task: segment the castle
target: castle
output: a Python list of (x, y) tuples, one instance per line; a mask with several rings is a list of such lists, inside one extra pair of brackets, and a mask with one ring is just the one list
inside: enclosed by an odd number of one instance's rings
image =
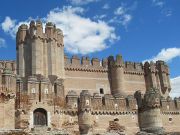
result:
[(91, 60), (87, 57), (80, 58), (76, 56), (69, 58), (64, 54), (63, 32), (50, 22), (45, 25), (45, 34), (43, 30), (42, 22), (38, 20), (37, 22), (31, 21), (30, 26), (23, 24), (19, 27), (16, 38), (16, 51), (17, 57), (16, 61), (0, 61), (0, 130), (22, 130), (31, 133), (35, 132), (37, 128), (47, 131), (63, 131), (67, 134), (82, 134), (80, 135), (104, 134), (111, 131), (118, 132), (122, 134), (133, 135), (140, 131), (152, 133), (175, 132), (180, 132), (180, 98), (171, 99), (168, 94), (171, 90), (169, 74), (169, 69), (166, 63), (162, 61), (141, 63), (129, 62), (125, 62), (120, 54), (115, 57), (111, 56), (100, 61), (98, 58), (92, 58)]

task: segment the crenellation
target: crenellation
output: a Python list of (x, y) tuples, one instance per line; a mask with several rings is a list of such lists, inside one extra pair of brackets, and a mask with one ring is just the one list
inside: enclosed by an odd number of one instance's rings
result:
[(168, 98), (169, 99), (162, 98), (161, 101), (161, 110), (164, 112), (174, 112), (178, 110), (179, 110), (178, 106), (178, 102), (180, 102), (176, 99), (172, 100), (174, 99)]
[(65, 67), (71, 65), (71, 60), (66, 54), (64, 57), (64, 63)]
[(122, 112), (128, 111), (127, 110), (127, 105), (126, 98), (121, 97), (117, 97), (116, 99), (115, 97), (115, 104), (117, 104), (118, 110)]
[(104, 68), (108, 68), (108, 59), (107, 58), (103, 58), (102, 63), (102, 65)]
[(179, 109), (180, 111), (180, 98), (176, 98), (174, 99), (175, 101), (175, 105), (178, 111)]
[(133, 95), (129, 95), (126, 99), (127, 103), (127, 106), (128, 110), (134, 111), (138, 109), (137, 104), (137, 102)]
[(90, 61), (89, 57), (82, 57), (81, 60), (82, 65), (85, 66), (89, 66), (90, 65)]
[(92, 64), (92, 66), (96, 67), (100, 67), (100, 60), (97, 58), (92, 58), (91, 62)]
[(105, 59), (101, 61), (99, 59), (95, 58), (92, 58), (90, 61), (89, 57), (84, 57), (84, 56), (80, 58), (76, 55), (72, 56), (72, 57), (70, 60), (66, 55), (65, 60), (65, 70), (81, 71), (92, 72), (107, 72), (108, 70), (108, 63), (107, 59)]
[(72, 66), (80, 66), (80, 59), (77, 55), (73, 55), (75, 56), (72, 56), (71, 62), (72, 64)]
[(48, 39), (53, 39), (54, 37), (55, 27), (53, 23), (49, 22), (47, 23), (46, 24), (45, 29), (45, 33)]
[(66, 100), (67, 108), (72, 109), (77, 109), (78, 107), (78, 96), (76, 92), (72, 90), (73, 91), (69, 91), (66, 97)]
[(95, 94), (91, 97), (92, 107), (93, 110), (102, 110), (102, 96), (101, 96), (97, 93), (93, 93)]
[(35, 33), (37, 37), (43, 37), (43, 26), (41, 21), (39, 20), (37, 20), (36, 23), (36, 33)]

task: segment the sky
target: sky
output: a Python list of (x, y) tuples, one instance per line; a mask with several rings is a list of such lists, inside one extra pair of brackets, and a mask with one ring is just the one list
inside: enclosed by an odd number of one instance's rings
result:
[(0, 60), (16, 60), (16, 43), (15, 39), (17, 30), (20, 25), (24, 23), (28, 25), (31, 20), (41, 19), (44, 25), (47, 22), (53, 22), (58, 28), (63, 29), (65, 46), (65, 53), (69, 56), (76, 55), (83, 56), (96, 57), (100, 59), (113, 55), (122, 54), (124, 61), (133, 61), (138, 62), (162, 60), (168, 64), (170, 68), (170, 75), (172, 87), (171, 96), (176, 97), (180, 97), (180, 24), (180, 0), (45, 0), (2, 0), (0, 6)]

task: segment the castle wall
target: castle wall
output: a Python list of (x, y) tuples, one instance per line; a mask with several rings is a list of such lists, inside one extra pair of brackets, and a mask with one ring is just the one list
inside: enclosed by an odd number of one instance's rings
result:
[(13, 99), (8, 100), (10, 101), (0, 102), (0, 129), (15, 129), (15, 100)]
[(138, 119), (136, 114), (132, 114), (116, 115), (103, 115), (99, 114), (97, 115), (93, 115), (92, 120), (93, 118), (93, 133), (103, 133), (107, 132), (110, 128), (110, 122), (115, 121), (113, 120), (118, 119), (118, 121), (116, 121), (120, 126), (125, 127), (125, 133), (128, 135), (135, 135), (139, 130), (138, 123)]
[(128, 96), (129, 95), (133, 95), (136, 91), (140, 90), (142, 94), (144, 94), (146, 90), (146, 86), (144, 76), (143, 74), (125, 74), (124, 76), (125, 90)]
[(77, 92), (78, 94), (79, 95), (82, 90), (90, 90), (88, 91), (92, 94), (95, 93), (99, 93), (100, 95), (100, 88), (103, 88), (104, 92), (104, 94), (110, 94), (110, 84), (108, 78), (108, 73), (106, 72), (96, 72), (78, 71), (72, 71), (66, 70), (65, 75), (65, 79), (64, 83), (65, 89), (65, 95), (69, 92), (67, 91), (73, 90)]
[(170, 114), (166, 113), (167, 114), (163, 113), (161, 115), (163, 126), (165, 130), (165, 131), (172, 132), (180, 132), (180, 126), (179, 122), (180, 118), (180, 114), (179, 113), (175, 114), (177, 113), (168, 113)]

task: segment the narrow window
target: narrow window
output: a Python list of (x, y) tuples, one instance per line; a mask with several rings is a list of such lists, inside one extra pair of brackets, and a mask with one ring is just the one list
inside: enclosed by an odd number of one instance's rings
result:
[(118, 109), (118, 105), (116, 103), (115, 105), (115, 109)]
[(86, 105), (89, 105), (89, 100), (86, 100)]
[(54, 92), (56, 96), (57, 94), (57, 84), (54, 84)]
[(44, 93), (47, 94), (48, 94), (48, 89), (44, 89)]
[(32, 88), (31, 91), (32, 94), (36, 93), (36, 92), (35, 88)]
[(104, 94), (104, 92), (103, 88), (100, 88), (100, 94)]

